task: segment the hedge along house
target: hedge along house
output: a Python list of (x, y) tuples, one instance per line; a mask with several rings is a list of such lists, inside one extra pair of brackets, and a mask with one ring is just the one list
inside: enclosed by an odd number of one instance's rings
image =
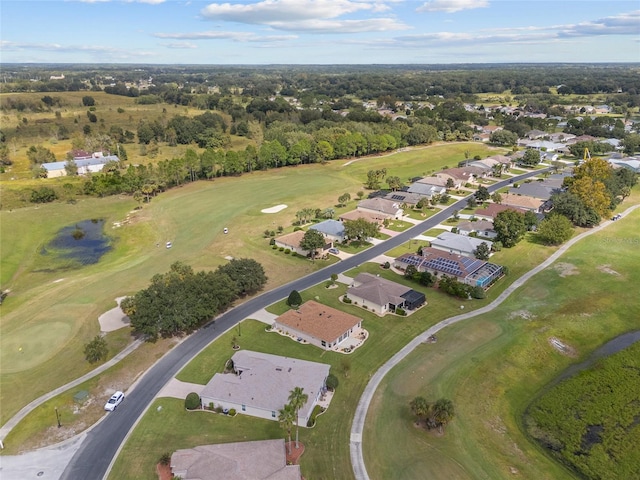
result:
[(300, 425), (305, 427), (320, 396), (326, 391), (325, 381), (329, 373), (330, 365), (246, 350), (241, 350), (232, 355), (233, 373), (216, 373), (200, 394), (202, 404), (207, 406), (212, 403), (217, 407), (235, 410), (239, 413), (277, 421), (280, 410), (287, 404), (290, 393), (295, 387), (301, 387), (308, 396), (308, 400), (299, 412)]
[(361, 328), (362, 320), (363, 319), (311, 300), (306, 302), (297, 309), (292, 309), (286, 312), (276, 319), (273, 328), (278, 329), (304, 340), (323, 349), (329, 350), (335, 347)]
[(409, 310), (413, 310), (423, 305), (426, 301), (425, 295), (408, 287), (373, 275), (368, 273), (360, 273), (354, 279), (353, 283), (348, 289), (346, 295), (353, 303), (357, 305), (372, 311), (378, 315), (382, 316), (388, 313), (396, 312), (397, 309)]

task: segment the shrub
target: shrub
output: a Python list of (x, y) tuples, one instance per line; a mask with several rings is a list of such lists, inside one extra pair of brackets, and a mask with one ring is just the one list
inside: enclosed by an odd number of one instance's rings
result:
[(279, 249), (278, 248), (278, 246), (274, 244), (273, 246), (272, 244), (272, 249), (275, 250)]
[(275, 245), (275, 238), (271, 238), (269, 244), (269, 245), (273, 245), (271, 246)]
[(345, 295), (343, 298), (343, 302), (347, 304), (351, 304), (352, 302), (352, 300)]
[(285, 248), (281, 246), (281, 247), (278, 248), (279, 251), (282, 252), (286, 249)]
[(171, 453), (167, 452), (165, 452), (160, 456), (159, 461), (159, 463), (162, 465), (169, 465), (171, 460)]
[(235, 416), (236, 414), (236, 409), (232, 408), (231, 408), (228, 413), (229, 416)]
[(396, 309), (396, 314), (403, 316), (405, 316), (407, 315), (405, 310), (399, 307), (397, 308)]
[(33, 203), (48, 203), (53, 201), (57, 199), (57, 195), (55, 191), (49, 187), (41, 187), (37, 190), (33, 190), (31, 194), (30, 201)]
[(275, 237), (276, 234), (274, 230), (271, 230), (269, 233), (269, 234), (271, 237)]
[(383, 268), (386, 269), (390, 269), (390, 264), (388, 261), (384, 263)]
[(486, 295), (485, 291), (479, 286), (474, 286), (469, 289), (469, 294), (470, 294), (472, 298), (479, 299), (483, 299), (487, 296)]
[(215, 412), (217, 413), (221, 413), (223, 412), (223, 408), (220, 406), (219, 406), (215, 408)]
[(200, 405), (200, 398), (198, 394), (194, 392), (190, 392), (187, 396), (185, 400), (185, 408), (188, 410), (192, 410), (197, 409)]
[(287, 305), (291, 307), (297, 307), (301, 305), (302, 303), (302, 298), (300, 294), (297, 290), (292, 290), (289, 295), (287, 301)]
[(300, 231), (304, 229), (300, 228), (302, 227), (296, 226), (293, 231), (295, 232), (296, 231)]
[(284, 253), (287, 255), (291, 254), (291, 250), (287, 248), (287, 249), (284, 250)]
[(214, 402), (210, 402), (209, 405), (209, 410), (214, 411), (215, 407), (214, 406)]
[(331, 390), (335, 390), (338, 387), (339, 383), (338, 379), (335, 375), (331, 374), (330, 373), (327, 377), (327, 378), (325, 383), (327, 388)]

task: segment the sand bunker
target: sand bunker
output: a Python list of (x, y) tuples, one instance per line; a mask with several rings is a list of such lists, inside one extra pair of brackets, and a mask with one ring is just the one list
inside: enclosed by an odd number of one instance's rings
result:
[(98, 320), (101, 327), (101, 331), (106, 332), (110, 332), (130, 325), (129, 317), (124, 313), (120, 307), (120, 303), (125, 297), (116, 297), (117, 306), (101, 315)]
[(287, 208), (287, 205), (283, 204), (281, 204), (276, 206), (264, 209), (261, 210), (262, 213), (277, 213), (286, 208)]

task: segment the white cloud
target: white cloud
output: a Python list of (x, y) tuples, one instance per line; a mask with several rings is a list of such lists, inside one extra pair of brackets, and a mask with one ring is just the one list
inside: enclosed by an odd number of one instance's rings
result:
[(561, 30), (559, 35), (567, 37), (582, 36), (622, 35), (637, 35), (640, 31), (640, 10), (635, 11), (579, 24), (556, 27)]
[(297, 35), (260, 35), (250, 32), (211, 31), (204, 32), (182, 33), (155, 33), (154, 36), (158, 38), (184, 40), (229, 40), (237, 42), (283, 42), (298, 39)]
[(394, 30), (401, 30), (409, 28), (406, 24), (393, 18), (386, 18), (378, 17), (355, 19), (341, 19), (341, 17), (357, 13), (366, 13), (375, 14), (389, 9), (389, 3), (394, 3), (398, 0), (263, 0), (258, 2), (249, 4), (237, 3), (213, 3), (204, 8), (201, 13), (204, 18), (254, 25), (264, 25), (275, 29), (287, 31), (323, 33), (345, 33), (376, 32)]
[(172, 49), (194, 49), (199, 48), (195, 44), (188, 42), (175, 42), (173, 43), (166, 43), (161, 45), (165, 47)]
[(415, 10), (418, 12), (437, 12), (454, 13), (460, 11), (479, 8), (484, 8), (489, 6), (488, 0), (429, 0)]
[(3, 40), (0, 43), (0, 48), (4, 51), (8, 52), (17, 51), (43, 51), (55, 53), (85, 53), (100, 56), (114, 60), (124, 60), (141, 57), (148, 57), (154, 55), (153, 53), (141, 51), (133, 49), (121, 49), (108, 46), (93, 45), (63, 45), (56, 43), (41, 43), (15, 42)]

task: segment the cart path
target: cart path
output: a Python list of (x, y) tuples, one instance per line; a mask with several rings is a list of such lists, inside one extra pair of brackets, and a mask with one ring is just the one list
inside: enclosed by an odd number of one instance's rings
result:
[[(493, 301), (484, 307), (467, 313), (448, 318), (431, 327), (415, 338), (399, 351), (373, 374), (361, 396), (353, 420), (350, 439), (350, 453), (353, 472), (356, 480), (369, 480), (364, 460), (362, 446), (364, 425), (369, 407), (375, 393), (382, 380), (390, 370), (398, 364), (418, 346), (423, 343), (431, 336), (448, 326), (473, 317), (489, 312), (501, 304), (517, 289), (532, 277), (553, 263), (573, 245), (584, 238), (600, 231), (614, 222), (607, 220), (591, 230), (581, 233), (567, 242), (542, 263), (517, 279)], [(635, 204), (621, 213), (622, 219), (640, 206)]]

